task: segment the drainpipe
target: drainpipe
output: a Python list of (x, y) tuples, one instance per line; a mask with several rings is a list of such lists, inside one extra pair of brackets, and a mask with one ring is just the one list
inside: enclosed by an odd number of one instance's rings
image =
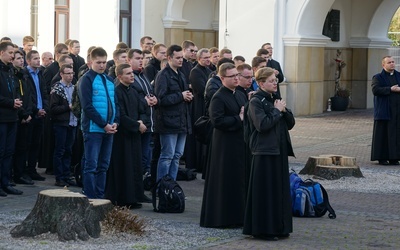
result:
[(34, 38), (35, 42), (35, 46), (37, 47), (38, 41), (38, 0), (31, 0), (31, 13), (30, 17), (31, 21), (30, 32), (31, 36)]

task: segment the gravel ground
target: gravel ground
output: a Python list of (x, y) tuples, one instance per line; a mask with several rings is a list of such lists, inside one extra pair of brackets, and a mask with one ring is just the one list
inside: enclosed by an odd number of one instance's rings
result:
[[(241, 229), (217, 229), (203, 228), (199, 227), (198, 223), (174, 221), (142, 217), (148, 223), (142, 236), (120, 233), (111, 235), (103, 233), (100, 238), (96, 239), (91, 238), (87, 241), (80, 241), (60, 242), (55, 234), (46, 233), (34, 238), (23, 238), (13, 239), (9, 233), (12, 228), (22, 222), (31, 210), (23, 210), (12, 213), (0, 213), (0, 249), (27, 249), (31, 250), (40, 249), (142, 249), (193, 249), (208, 246), (225, 241), (231, 241), (235, 238), (242, 237)], [(400, 193), (400, 169), (395, 169), (384, 170), (373, 168), (366, 168), (361, 170), (365, 178), (361, 178), (347, 177), (331, 181), (315, 179), (322, 184), (328, 190), (341, 190), (365, 193)], [(298, 172), (302, 169), (302, 165), (292, 164), (292, 168)], [(302, 179), (311, 178), (313, 176), (301, 175)]]

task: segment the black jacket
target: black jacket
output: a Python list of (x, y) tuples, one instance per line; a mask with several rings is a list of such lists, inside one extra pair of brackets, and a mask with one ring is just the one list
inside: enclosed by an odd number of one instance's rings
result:
[(76, 75), (74, 75), (76, 79), (78, 79), (78, 75), (80, 67), (85, 64), (85, 60), (81, 56), (72, 54), (71, 52), (69, 55), (72, 58), (73, 62), (73, 70), (75, 74)]
[(209, 78), (209, 79), (206, 84), (204, 95), (205, 103), (205, 109), (207, 113), (213, 96), (219, 89), (222, 85), (222, 82), (219, 76), (217, 75), (212, 76), (214, 77)]
[(161, 63), (158, 59), (154, 58), (153, 58), (149, 61), (148, 65), (144, 68), (143, 72), (144, 74), (151, 83), (154, 79), (155, 80), (157, 74), (161, 69)]
[[(251, 125), (249, 143), (251, 151), (253, 155), (280, 155), (280, 138), (287, 138), (288, 152), (289, 157), (294, 155), (288, 130), (292, 129), (296, 123), (292, 113), (288, 108), (285, 112), (281, 112), (276, 108), (274, 106), (274, 102), (278, 96), (276, 95), (271, 96), (270, 94), (259, 89), (252, 97), (249, 102), (249, 106), (247, 116)], [(282, 132), (286, 134), (286, 137), (281, 137)]]
[(52, 63), (42, 72), (44, 84), (45, 84), (47, 92), (47, 94), (50, 94), (51, 88), (51, 84), (52, 80), (54, 77), (59, 71), (60, 67), (57, 61), (55, 61)]
[(4, 64), (0, 59), (0, 122), (16, 122), (18, 119), (18, 110), (14, 108), (14, 101), (16, 98), (20, 98), (19, 93), (19, 85), (17, 84), (17, 80), (15, 76), (12, 64)]
[[(24, 72), (27, 76), (27, 84), (30, 88), (31, 89), (32, 101), (32, 112), (33, 116), (36, 116), (39, 110), (37, 106), (37, 93), (34, 80), (33, 79), (27, 68), (26, 69), (25, 67)], [(39, 80), (39, 84), (42, 100), (42, 105), (44, 110), (48, 113), (49, 111), (49, 96), (47, 88), (41, 71), (40, 70), (38, 74)]]
[(69, 126), (70, 118), (70, 112), (71, 112), (67, 98), (64, 88), (61, 84), (60, 82), (59, 82), (54, 85), (54, 87), (50, 97), (50, 111), (53, 123), (62, 126)]
[(187, 133), (191, 134), (192, 130), (190, 114), (189, 112), (190, 103), (184, 101), (182, 94), (182, 92), (188, 90), (189, 87), (185, 80), (185, 77), (182, 72), (178, 71), (178, 74), (172, 70), (168, 63), (165, 68), (159, 72), (155, 81), (155, 93), (159, 101), (156, 110), (156, 116), (155, 131), (158, 133)]
[(28, 86), (27, 81), (28, 75), (22, 70), (15, 69), (15, 75), (17, 79), (17, 83), (19, 87), (18, 89), (20, 97), (23, 102), (23, 106), (22, 107), (18, 109), (18, 113), (19, 119), (21, 122), (23, 119), (27, 119), (30, 115), (32, 117), (32, 92), (30, 87)]
[(154, 91), (153, 87), (143, 73), (144, 72), (136, 71), (135, 69), (134, 74), (134, 82), (132, 86), (137, 92), (140, 98), (141, 103), (143, 107), (144, 113), (140, 114), (140, 118), (146, 126), (147, 127), (147, 131), (145, 132), (154, 132), (154, 114), (155, 112), (154, 107), (150, 107), (147, 102), (145, 98), (146, 96), (155, 94)]

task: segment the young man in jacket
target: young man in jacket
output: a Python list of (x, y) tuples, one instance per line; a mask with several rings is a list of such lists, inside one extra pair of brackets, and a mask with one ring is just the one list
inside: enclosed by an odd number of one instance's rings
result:
[(71, 110), (72, 108), (72, 95), (74, 88), (72, 82), (74, 75), (73, 67), (67, 64), (63, 64), (60, 69), (61, 80), (56, 83), (51, 94), (50, 103), (50, 109), (52, 117), (55, 142), (55, 147), (53, 157), (54, 172), (56, 179), (55, 185), (63, 187), (66, 186), (76, 186), (76, 182), (71, 177), (71, 162), (72, 148), (75, 138), (77, 123), (77, 119)]
[(13, 67), (11, 62), (14, 58), (14, 48), (12, 42), (2, 42), (0, 45), (0, 181), (1, 187), (0, 192), (0, 196), (7, 196), (7, 194), (14, 194), (19, 195), (23, 193), (23, 192), (14, 188), (10, 185), (10, 181), (12, 163), (12, 159), (14, 152), (17, 128), (18, 114), (18, 109), (23, 106), (18, 93), (18, 87), (17, 82), (14, 76)]
[(156, 132), (160, 134), (161, 152), (158, 163), (157, 176), (157, 181), (167, 174), (176, 180), (179, 164), (179, 160), (183, 153), (185, 144), (186, 136), (192, 129), (190, 116), (189, 105), (193, 98), (193, 94), (189, 91), (189, 87), (182, 72), (179, 71), (183, 61), (183, 54), (182, 47), (178, 45), (171, 45), (167, 50), (168, 65), (163, 70), (159, 72), (155, 81), (155, 93), (159, 100), (156, 112)]

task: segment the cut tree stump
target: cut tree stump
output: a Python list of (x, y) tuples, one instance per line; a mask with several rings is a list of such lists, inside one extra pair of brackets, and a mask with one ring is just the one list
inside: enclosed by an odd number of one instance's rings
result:
[(302, 174), (306, 174), (318, 176), (330, 180), (335, 180), (345, 176), (364, 177), (360, 169), (356, 164), (356, 158), (340, 155), (320, 155), (318, 156), (310, 156), (305, 166), (299, 173)]
[(57, 233), (60, 241), (76, 240), (77, 236), (81, 240), (88, 240), (89, 237), (98, 238), (101, 232), (100, 221), (104, 219), (105, 215), (112, 210), (113, 206), (109, 200), (97, 199), (89, 199), (84, 195), (76, 192), (72, 192), (67, 189), (52, 189), (50, 190), (44, 190), (39, 192), (35, 206), (27, 217), (22, 223), (11, 230), (12, 237), (33, 237), (48, 232)]

